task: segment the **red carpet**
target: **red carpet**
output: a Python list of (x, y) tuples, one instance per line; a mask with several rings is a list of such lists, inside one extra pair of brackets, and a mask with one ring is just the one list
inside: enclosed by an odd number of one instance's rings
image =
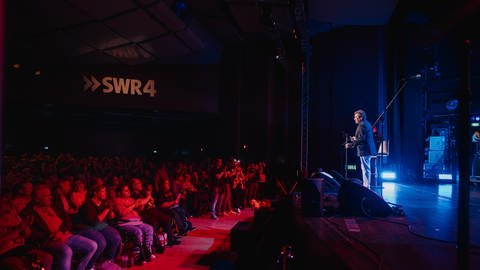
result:
[(246, 209), (239, 215), (231, 215), (214, 220), (210, 219), (210, 215), (204, 215), (200, 217), (190, 219), (196, 229), (185, 236), (181, 238), (182, 244), (166, 248), (164, 254), (156, 254), (156, 258), (150, 262), (142, 266), (134, 266), (128, 269), (136, 270), (139, 269), (160, 269), (164, 270), (173, 269), (210, 269), (210, 265), (228, 262), (232, 262), (236, 259), (236, 254), (230, 251), (230, 230), (239, 221), (253, 220), (253, 210)]

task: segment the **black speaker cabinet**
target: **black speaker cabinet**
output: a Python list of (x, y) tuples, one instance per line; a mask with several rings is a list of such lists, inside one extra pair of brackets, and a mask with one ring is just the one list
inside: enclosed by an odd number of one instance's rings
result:
[(254, 226), (253, 222), (243, 221), (238, 221), (235, 225), (230, 231), (231, 243), (231, 250), (241, 253), (246, 252), (250, 249), (255, 246)]
[(350, 181), (344, 181), (341, 186), (337, 197), (339, 204), (339, 210), (343, 215), (354, 216), (364, 216), (385, 217), (392, 214), (392, 208), (378, 195), (374, 192), (357, 183)]
[(301, 194), (301, 205), (302, 215), (308, 217), (315, 217), (322, 216), (323, 206), (323, 184), (324, 178), (308, 178), (304, 180), (302, 189)]

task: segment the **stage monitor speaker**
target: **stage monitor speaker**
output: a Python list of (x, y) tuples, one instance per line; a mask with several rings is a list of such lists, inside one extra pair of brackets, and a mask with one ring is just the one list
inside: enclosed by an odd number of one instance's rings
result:
[(326, 194), (338, 194), (338, 192), (340, 188), (340, 182), (335, 179), (332, 175), (326, 172), (321, 172), (321, 175), (324, 180), (323, 187), (323, 193)]
[(334, 176), (327, 172), (323, 171), (320, 172), (315, 174), (310, 177), (310, 179), (322, 178), (323, 179), (322, 188), (323, 194), (337, 194), (339, 190), (340, 186), (340, 182), (335, 179)]
[(344, 181), (341, 186), (337, 197), (339, 204), (339, 210), (341, 214), (349, 216), (363, 216), (386, 217), (392, 214), (392, 208), (379, 195), (365, 187), (352, 181)]
[(308, 217), (315, 217), (322, 216), (323, 206), (323, 184), (324, 178), (308, 178), (304, 180), (304, 181), (301, 193), (301, 205), (302, 215)]

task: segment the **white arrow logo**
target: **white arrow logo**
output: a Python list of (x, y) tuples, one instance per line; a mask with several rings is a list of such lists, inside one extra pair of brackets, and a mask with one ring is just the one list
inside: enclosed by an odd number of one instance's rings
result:
[(82, 75), (83, 81), (84, 79), (84, 83), (83, 90), (85, 91), (89, 89), (90, 88), (92, 92), (96, 90), (101, 84), (100, 83), (95, 77), (91, 75), (89, 80), (88, 76)]

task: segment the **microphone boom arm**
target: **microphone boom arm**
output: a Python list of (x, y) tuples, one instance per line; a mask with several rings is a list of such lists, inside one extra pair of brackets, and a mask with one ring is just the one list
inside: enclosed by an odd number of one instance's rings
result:
[(375, 127), (380, 120), (381, 119), (382, 119), (386, 112), (391, 106), (398, 96), (402, 91), (406, 85), (408, 81), (409, 80), (403, 79), (401, 79), (400, 82), (402, 84), (393, 97), (387, 105), (383, 111), (375, 121), (372, 126), (373, 127)]

